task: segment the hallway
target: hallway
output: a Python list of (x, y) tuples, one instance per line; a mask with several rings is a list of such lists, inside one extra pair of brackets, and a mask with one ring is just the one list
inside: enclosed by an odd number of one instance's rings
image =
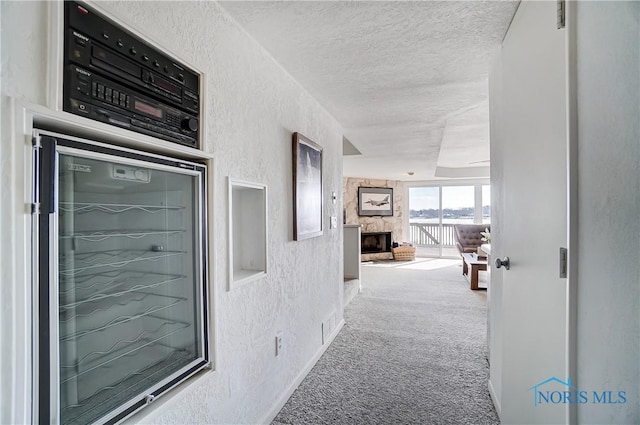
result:
[(461, 272), (459, 260), (433, 259), (420, 259), (409, 263), (382, 262), (362, 266), (363, 291), (345, 308), (345, 327), (276, 417), (273, 424), (458, 424), (462, 423), (485, 424), (499, 423), (487, 389), (488, 365), (486, 358), (486, 291), (471, 291)]

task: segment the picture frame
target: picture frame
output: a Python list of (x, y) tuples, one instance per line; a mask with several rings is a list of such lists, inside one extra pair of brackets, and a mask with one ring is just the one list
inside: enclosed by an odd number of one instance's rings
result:
[(393, 216), (393, 188), (371, 187), (358, 187), (358, 216)]
[(293, 240), (298, 241), (323, 235), (323, 208), (322, 147), (298, 132), (294, 132), (292, 137), (293, 177), (293, 203), (294, 209), (293, 232)]

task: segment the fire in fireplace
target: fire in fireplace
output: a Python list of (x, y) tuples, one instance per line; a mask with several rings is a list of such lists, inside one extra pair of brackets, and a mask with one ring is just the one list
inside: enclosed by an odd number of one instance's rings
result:
[(392, 241), (391, 232), (370, 232), (366, 233), (361, 233), (361, 251), (363, 254), (374, 253), (378, 253), (391, 252), (391, 247)]

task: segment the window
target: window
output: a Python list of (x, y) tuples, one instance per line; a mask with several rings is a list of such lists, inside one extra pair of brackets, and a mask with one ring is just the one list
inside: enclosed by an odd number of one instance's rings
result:
[(490, 224), (490, 185), (473, 184), (475, 185), (440, 185), (409, 188), (409, 229), (410, 241), (418, 247), (417, 255), (426, 256), (436, 256), (455, 257), (459, 255), (455, 246), (454, 225), (464, 223)]
[(440, 187), (416, 187), (409, 189), (410, 223), (410, 238), (413, 243), (419, 246), (422, 255), (433, 256), (441, 256), (441, 228), (440, 224), (441, 220), (440, 207)]
[(491, 224), (491, 206), (490, 185), (482, 185), (482, 201), (481, 205), (482, 211), (482, 224)]

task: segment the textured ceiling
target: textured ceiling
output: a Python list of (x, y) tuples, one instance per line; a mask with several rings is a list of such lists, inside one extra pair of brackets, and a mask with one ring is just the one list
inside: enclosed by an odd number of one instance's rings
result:
[(262, 2), (231, 1), (220, 3), (267, 51), (343, 125), (346, 137), (363, 155), (344, 156), (344, 176), (408, 180), (428, 180), (440, 175), (468, 177), (486, 176), (489, 154), (488, 105), (488, 64), (491, 54), (500, 43), (516, 10), (518, 2), (504, 1), (383, 2), (375, 1)]

